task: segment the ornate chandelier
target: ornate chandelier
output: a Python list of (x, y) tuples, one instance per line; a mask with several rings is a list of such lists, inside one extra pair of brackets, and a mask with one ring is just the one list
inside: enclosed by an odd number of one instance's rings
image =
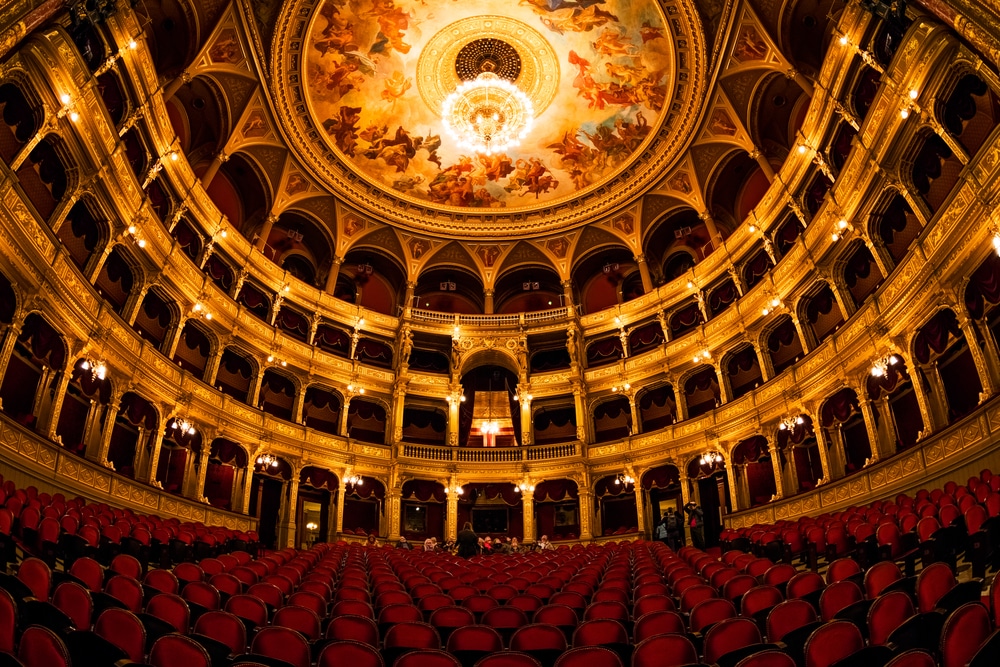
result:
[(257, 465), (264, 467), (264, 468), (271, 467), (277, 468), (279, 466), (279, 462), (278, 458), (266, 452), (265, 454), (258, 456), (256, 460)]
[(192, 421), (186, 417), (182, 416), (174, 419), (171, 425), (171, 430), (179, 430), (182, 435), (194, 435), (197, 431), (197, 430)]
[(533, 103), (517, 86), (487, 69), (473, 79), (463, 82), (445, 100), (442, 106), (442, 122), (447, 133), (463, 148), (488, 155), (501, 152), (519, 144), (531, 129), (534, 119)]
[(92, 380), (104, 380), (107, 375), (107, 368), (106, 363), (102, 360), (98, 360), (88, 357), (80, 365), (80, 369), (84, 371), (90, 371)]
[(871, 369), (871, 375), (878, 378), (883, 377), (888, 374), (890, 367), (899, 363), (899, 358), (896, 354), (891, 354), (876, 360)]

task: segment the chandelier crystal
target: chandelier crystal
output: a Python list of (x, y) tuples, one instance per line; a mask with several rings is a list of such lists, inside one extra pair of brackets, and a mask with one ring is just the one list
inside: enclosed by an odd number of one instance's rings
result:
[(723, 458), (720, 453), (712, 451), (704, 454), (700, 457), (699, 463), (703, 466), (714, 466), (722, 462)]
[(490, 71), (483, 71), (474, 79), (463, 82), (445, 100), (442, 107), (442, 122), (447, 133), (463, 148), (488, 155), (501, 152), (519, 144), (531, 129), (534, 119), (533, 103), (516, 85)]

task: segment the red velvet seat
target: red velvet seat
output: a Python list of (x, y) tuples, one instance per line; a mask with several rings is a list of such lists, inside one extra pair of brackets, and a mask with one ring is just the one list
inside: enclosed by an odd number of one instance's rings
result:
[(295, 667), (311, 667), (310, 647), (305, 638), (299, 633), (288, 628), (272, 626), (260, 629), (254, 637), (251, 647), (251, 653), (285, 661)]
[(375, 613), (371, 606), (367, 603), (361, 601), (347, 600), (335, 603), (331, 608), (329, 614), (330, 618), (342, 615), (358, 615), (370, 618), (375, 620)]
[(315, 612), (307, 608), (289, 605), (280, 608), (276, 611), (272, 620), (272, 626), (285, 627), (299, 632), (311, 642), (319, 639), (321, 632), (321, 620)]
[(650, 637), (638, 643), (632, 656), (632, 667), (678, 667), (698, 662), (698, 656), (694, 644), (686, 636), (679, 634), (669, 634)]
[(439, 649), (442, 645), (437, 631), (430, 625), (422, 622), (403, 622), (391, 626), (384, 634), (383, 642), (385, 658), (397, 657), (412, 650), (423, 649)]
[(262, 582), (251, 586), (247, 590), (247, 594), (260, 599), (272, 608), (277, 608), (283, 606), (284, 602), (284, 593), (271, 583), (266, 583)]
[(142, 610), (143, 592), (141, 585), (135, 579), (121, 575), (115, 575), (106, 582), (104, 592), (121, 602), (133, 613), (138, 613)]
[(48, 628), (37, 626), (31, 626), (24, 631), (19, 642), (18, 657), (23, 667), (70, 667), (70, 657), (66, 646), (57, 634)]
[(221, 606), (221, 596), (218, 590), (209, 583), (199, 581), (187, 583), (182, 590), (181, 597), (187, 601), (195, 604), (206, 610), (218, 610)]
[(86, 588), (72, 581), (65, 581), (57, 586), (53, 594), (52, 604), (71, 619), (75, 628), (79, 630), (89, 630), (92, 622), (93, 602), (90, 594)]
[(531, 616), (536, 611), (543, 606), (543, 602), (538, 598), (534, 596), (525, 594), (520, 594), (509, 600), (507, 606), (520, 609), (527, 615)]
[(190, 621), (190, 609), (185, 600), (176, 595), (160, 593), (152, 597), (146, 607), (146, 613), (166, 622), (181, 634), (187, 634)]
[(993, 630), (987, 609), (980, 602), (971, 602), (961, 606), (946, 619), (942, 632), (940, 643), (941, 667), (965, 667), (990, 635)]
[(745, 618), (731, 618), (720, 621), (709, 628), (705, 636), (703, 649), (704, 661), (710, 664), (716, 663), (720, 657), (732, 651), (756, 644), (760, 644), (762, 640), (759, 628), (753, 621)]
[(787, 600), (775, 606), (769, 613), (766, 622), (766, 632), (768, 641), (772, 642), (779, 641), (790, 632), (804, 626), (817, 621), (815, 609), (809, 603), (802, 600)]
[(109, 569), (118, 574), (128, 576), (138, 581), (142, 578), (143, 568), (137, 558), (127, 554), (117, 554), (111, 561)]
[(0, 652), (13, 654), (15, 647), (15, 640), (17, 621), (17, 608), (16, 603), (13, 598), (6, 590), (0, 589)]
[(873, 565), (865, 572), (864, 579), (864, 586), (866, 595), (869, 599), (873, 599), (879, 595), (886, 587), (903, 578), (902, 573), (899, 568), (894, 562), (888, 561), (883, 561)]
[(373, 620), (367, 617), (354, 615), (342, 615), (331, 618), (326, 630), (326, 638), (333, 640), (345, 640), (356, 641), (376, 647), (379, 645), (379, 634), (378, 627)]
[(862, 570), (857, 561), (851, 558), (840, 558), (830, 564), (827, 573), (827, 583), (833, 583), (853, 577), (862, 573)]
[(700, 603), (709, 599), (718, 597), (716, 590), (707, 584), (698, 584), (688, 588), (681, 594), (680, 601), (680, 610), (685, 613), (690, 612)]
[(956, 582), (953, 572), (947, 564), (938, 562), (931, 564), (923, 569), (917, 577), (916, 592), (919, 612), (924, 613), (931, 611), (936, 607), (938, 601), (950, 590), (954, 587)]
[(116, 608), (110, 608), (102, 612), (95, 623), (94, 628), (94, 633), (125, 651), (132, 662), (140, 663), (144, 662), (146, 635), (144, 626), (138, 618), (131, 612)]
[(786, 598), (791, 599), (802, 598), (821, 590), (825, 587), (825, 583), (822, 578), (814, 572), (808, 571), (798, 573), (789, 580), (786, 585)]
[(636, 643), (653, 636), (664, 634), (684, 634), (687, 630), (684, 620), (677, 612), (667, 611), (655, 611), (646, 614), (636, 619), (633, 631), (633, 636)]
[(606, 600), (591, 603), (584, 611), (583, 620), (586, 621), (598, 619), (611, 619), (627, 625), (629, 622), (630, 617), (628, 609), (623, 602), (612, 600)]
[(103, 590), (104, 576), (104, 569), (98, 562), (88, 557), (80, 557), (73, 561), (69, 569), (69, 573), (84, 583), (85, 586), (92, 592), (99, 592)]
[(377, 648), (360, 642), (352, 641), (335, 641), (325, 646), (318, 656), (317, 667), (342, 667), (346, 665), (352, 667), (384, 667), (384, 661)]
[(736, 667), (797, 667), (794, 659), (788, 654), (782, 651), (776, 650), (766, 650), (747, 657), (738, 662)]
[(807, 640), (804, 649), (805, 667), (828, 667), (834, 663), (864, 648), (864, 640), (858, 627), (852, 623), (838, 620), (827, 623), (816, 629)]
[(748, 617), (752, 617), (756, 614), (772, 608), (783, 601), (784, 599), (779, 590), (773, 586), (761, 585), (753, 588), (744, 593), (740, 601), (741, 615)]
[(224, 644), (229, 647), (234, 656), (246, 652), (247, 644), (246, 625), (236, 615), (221, 611), (209, 611), (199, 616), (195, 624), (194, 632), (208, 637)]
[(841, 580), (828, 585), (822, 592), (819, 599), (819, 604), (822, 620), (827, 621), (833, 620), (834, 616), (843, 609), (864, 599), (861, 589), (857, 584), (849, 580)]
[(474, 667), (542, 667), (542, 663), (527, 654), (507, 651), (509, 652), (494, 654), (483, 658), (476, 663)]
[(892, 632), (897, 628), (908, 618), (914, 614), (914, 608), (910, 596), (902, 591), (894, 591), (884, 594), (875, 599), (868, 612), (867, 621), (870, 645), (885, 645)]
[(268, 616), (268, 611), (264, 602), (258, 598), (247, 594), (241, 594), (230, 597), (225, 606), (226, 611), (249, 621), (258, 627), (267, 626)]
[(737, 615), (735, 608), (730, 601), (721, 599), (708, 599), (698, 604), (691, 612), (689, 619), (689, 629), (694, 632), (700, 632), (707, 626)]
[(888, 662), (884, 667), (937, 667), (937, 663), (932, 655), (922, 650), (915, 649), (901, 653)]
[(587, 646), (570, 649), (565, 652), (556, 660), (554, 667), (623, 667), (623, 663), (619, 655), (608, 649), (597, 646)]
[(37, 558), (26, 558), (18, 568), (17, 578), (29, 588), (34, 598), (43, 602), (48, 602), (50, 598), (51, 578), (51, 570), (45, 562)]
[(174, 634), (168, 634), (156, 640), (151, 649), (149, 657), (149, 662), (152, 667), (211, 667), (211, 660), (205, 648), (190, 638)]
[(418, 649), (409, 652), (399, 657), (394, 663), (394, 667), (462, 667), (462, 663), (454, 656), (447, 652), (437, 649)]
[(511, 650), (525, 653), (544, 661), (548, 664), (556, 657), (564, 652), (567, 647), (566, 637), (560, 629), (555, 626), (539, 623), (524, 626), (515, 631), (510, 640), (509, 645)]
[(495, 629), (486, 625), (471, 625), (455, 629), (449, 636), (447, 642), (447, 651), (460, 660), (462, 664), (470, 667), (478, 660), (491, 653), (500, 652), (504, 649), (502, 637)]

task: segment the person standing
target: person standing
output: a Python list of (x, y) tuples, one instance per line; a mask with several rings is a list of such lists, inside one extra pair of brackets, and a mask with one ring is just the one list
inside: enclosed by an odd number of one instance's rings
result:
[(458, 556), (464, 558), (470, 558), (478, 553), (479, 545), (479, 539), (473, 530), (470, 522), (465, 522), (462, 529), (457, 536), (456, 542), (458, 546)]
[(655, 539), (668, 546), (669, 546), (666, 524), (667, 520), (667, 514), (664, 514), (656, 525), (654, 532)]
[(693, 546), (698, 549), (704, 550), (705, 546), (704, 531), (704, 514), (702, 509), (693, 501), (684, 506), (684, 510), (688, 517), (688, 523), (690, 527)]
[(682, 535), (682, 521), (673, 507), (669, 507), (665, 516), (664, 521), (666, 532), (666, 539), (668, 547), (674, 551), (678, 551), (683, 542)]

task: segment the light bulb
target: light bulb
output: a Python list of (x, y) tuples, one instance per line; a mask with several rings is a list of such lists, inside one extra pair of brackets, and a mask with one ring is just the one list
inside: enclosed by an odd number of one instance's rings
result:
[(90, 369), (90, 365), (89, 361), (85, 360), (84, 360), (81, 365), (81, 369), (84, 370), (88, 370)]
[(130, 225), (128, 228), (128, 233), (135, 235), (137, 228), (135, 225)]
[(71, 121), (73, 122), (77, 122), (78, 121), (80, 117), (78, 113), (74, 111), (75, 112), (71, 112), (69, 116)]
[(846, 35), (840, 37), (839, 42), (842, 46), (846, 46), (848, 43), (848, 39)]
[(60, 100), (64, 106), (70, 104), (72, 98), (71, 97), (68, 93), (65, 93), (60, 96)]
[(900, 114), (901, 118), (905, 120), (909, 117), (909, 113), (910, 113), (908, 108), (905, 108), (901, 110)]
[(129, 49), (133, 50), (137, 48), (137, 42), (133, 39), (131, 39), (128, 44)]
[(799, 144), (798, 149), (799, 154), (804, 154), (807, 150), (806, 146), (803, 144)]
[(837, 224), (840, 229), (846, 229), (849, 225), (848, 221), (845, 219), (841, 218), (838, 222)]
[(145, 239), (139, 239), (138, 244), (139, 247), (141, 248), (145, 248), (146, 244), (146, 243)]
[(909, 98), (912, 100), (916, 100), (919, 94), (917, 90), (915, 89), (911, 89), (908, 94), (909, 94)]

